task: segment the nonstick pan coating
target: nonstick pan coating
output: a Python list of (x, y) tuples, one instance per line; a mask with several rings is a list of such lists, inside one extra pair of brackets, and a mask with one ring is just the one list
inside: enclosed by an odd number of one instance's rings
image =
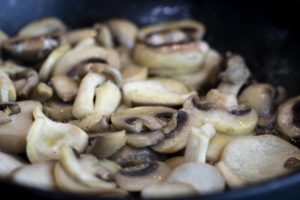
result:
[[(300, 35), (297, 29), (300, 17), (300, 0), (270, 1), (228, 1), (206, 0), (198, 1), (194, 0), (165, 0), (161, 1), (147, 0), (134, 1), (126, 0), (111, 0), (107, 1), (93, 0), (5, 0), (0, 0), (0, 28), (11, 35), (15, 34), (18, 29), (32, 20), (47, 16), (55, 16), (60, 18), (72, 28), (88, 26), (95, 22), (114, 17), (121, 17), (130, 19), (139, 25), (188, 18), (199, 20), (206, 25), (207, 31), (205, 38), (211, 46), (224, 53), (230, 51), (241, 54), (246, 60), (255, 77), (260, 81), (284, 86), (288, 91), (289, 96), (300, 94)], [(214, 194), (209, 196), (197, 197), (188, 199), (230, 200), (237, 199), (270, 199), (274, 200), (285, 199), (300, 199), (300, 172), (274, 180), (243, 189), (228, 191), (221, 194)], [(9, 199), (18, 196), (28, 199), (91, 199), (85, 197), (58, 192), (47, 192), (16, 185), (5, 181), (0, 181), (0, 190), (3, 198), (7, 193)], [(99, 197), (95, 199), (105, 199)]]

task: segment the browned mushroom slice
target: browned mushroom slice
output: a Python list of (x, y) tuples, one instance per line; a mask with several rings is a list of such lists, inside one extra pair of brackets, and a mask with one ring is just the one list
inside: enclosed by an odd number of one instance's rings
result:
[(47, 118), (43, 113), (41, 108), (36, 108), (33, 113), (34, 117), (34, 122), (28, 132), (26, 140), (27, 141), (26, 150), (27, 155), (29, 159), (32, 163), (35, 163), (50, 160), (58, 160), (61, 156), (60, 147), (64, 145), (69, 145), (80, 153), (86, 148), (88, 141), (88, 135), (83, 131), (79, 128), (71, 124), (62, 123), (53, 121)]
[(53, 86), (55, 92), (59, 98), (65, 102), (70, 101), (74, 99), (78, 91), (78, 87), (77, 82), (65, 75), (58, 75), (60, 76), (55, 76), (51, 78), (51, 82)]
[(247, 184), (251, 184), (271, 179), (295, 170), (285, 166), (287, 160), (292, 157), (300, 159), (300, 150), (295, 146), (278, 137), (271, 135), (261, 135), (259, 136), (246, 136), (237, 138), (231, 142), (225, 147), (221, 160), (218, 165), (227, 182), (230, 187), (240, 187)]
[(12, 174), (12, 177), (11, 177), (14, 182), (22, 184), (30, 187), (34, 187), (47, 190), (50, 190), (55, 188), (55, 183), (53, 177), (54, 162), (41, 162), (43, 163), (38, 163), (30, 165), (26, 165), (20, 168)]
[(124, 19), (111, 19), (106, 22), (106, 23), (116, 41), (120, 44), (129, 48), (132, 48), (134, 45), (138, 29), (137, 26), (128, 20)]
[[(125, 83), (122, 88), (125, 102), (129, 104), (138, 105), (151, 105), (174, 106), (182, 105), (185, 100), (192, 95), (196, 93), (195, 91), (177, 91), (176, 87), (172, 87), (167, 83), (158, 79), (154, 79), (152, 80), (136, 81)], [(185, 86), (181, 83), (174, 80), (171, 82), (177, 82), (177, 85), (183, 85), (181, 88)]]
[(96, 156), (96, 157), (100, 159), (102, 158), (106, 158), (112, 155), (125, 145), (126, 141), (126, 135), (125, 131), (120, 131), (116, 132), (110, 132), (98, 134), (90, 134), (89, 137), (90, 142), (91, 140), (91, 145), (89, 148), (88, 152)]
[(188, 184), (192, 186), (196, 189), (198, 193), (202, 194), (206, 194), (223, 191), (225, 188), (225, 181), (224, 179), (218, 170), (214, 166), (204, 163), (195, 163), (191, 162), (189, 163), (185, 163), (175, 168), (168, 177), (166, 181), (173, 181), (180, 182)]
[(74, 45), (80, 41), (81, 41), (87, 38), (94, 37), (97, 35), (97, 31), (91, 28), (85, 28), (83, 29), (79, 29), (71, 31), (66, 34), (65, 35), (65, 39), (69, 44)]
[(66, 27), (62, 21), (57, 18), (50, 17), (48, 18), (44, 18), (37, 20), (31, 22), (25, 26), (18, 32), (18, 36), (27, 37), (29, 37), (43, 35), (55, 33), (61, 33), (65, 32), (67, 28)]
[(167, 165), (162, 162), (156, 161), (147, 161), (141, 164), (123, 168), (116, 174), (115, 178), (117, 183), (120, 188), (133, 192), (140, 191), (148, 185), (156, 183), (161, 182), (168, 176), (171, 170), (170, 169)]
[(278, 110), (277, 121), (278, 126), (281, 132), (286, 136), (292, 139), (298, 139), (300, 136), (300, 109), (300, 96), (296, 96), (288, 100), (279, 106)]
[(79, 69), (83, 68), (86, 64), (93, 63), (104, 63), (117, 68), (120, 68), (120, 59), (117, 53), (117, 52), (112, 49), (106, 49), (101, 47), (93, 46), (86, 46), (88, 47), (76, 48), (72, 49), (62, 56), (62, 58), (55, 64), (54, 68), (53, 75), (66, 75), (72, 73), (72, 70)]
[(8, 75), (5, 72), (1, 71), (0, 72), (0, 103), (4, 102), (15, 101), (17, 97), (16, 90), (14, 85), (12, 81)]
[(164, 161), (166, 165), (167, 164), (171, 169), (174, 169), (178, 166), (184, 163), (185, 162), (185, 158), (182, 156), (175, 156), (177, 157), (172, 157)]
[(3, 44), (3, 50), (8, 54), (13, 57), (21, 60), (34, 62), (42, 60), (54, 49), (59, 46), (60, 42), (60, 37), (54, 34), (55, 35), (47, 35), (31, 37), (22, 37), (12, 38), (8, 40), (6, 40)]
[(175, 116), (176, 118), (176, 123), (175, 127), (164, 134), (164, 138), (162, 141), (155, 145), (151, 146), (152, 149), (160, 153), (173, 153), (178, 151), (182, 149), (186, 146), (191, 129), (191, 126), (194, 122), (187, 111), (183, 109), (182, 109), (177, 112)]
[(16, 88), (17, 94), (20, 97), (24, 98), (28, 97), (34, 88), (38, 85), (39, 81), (39, 77), (37, 73), (34, 69), (28, 68), (23, 71), (15, 74), (13, 78), (15, 79), (14, 84)]
[(41, 82), (37, 84), (36, 88), (33, 89), (30, 95), (30, 98), (36, 100), (43, 102), (44, 102), (50, 99), (53, 95), (53, 89), (45, 83)]
[(61, 148), (61, 157), (59, 162), (67, 174), (82, 184), (87, 185), (85, 186), (96, 188), (103, 191), (115, 188), (117, 185), (113, 182), (109, 182), (112, 180), (113, 174), (108, 170), (102, 166), (98, 164), (98, 159), (92, 155), (78, 156), (76, 150), (72, 150), (70, 147), (63, 145)]
[(230, 134), (237, 135), (243, 134), (247, 134), (251, 133), (254, 129), (256, 125), (257, 121), (257, 115), (254, 109), (246, 106), (238, 106), (229, 108), (225, 108), (221, 106), (204, 101), (196, 97), (192, 97), (185, 101), (184, 108), (191, 112), (191, 117), (200, 122), (213, 124), (217, 132)]
[(72, 106), (73, 105), (64, 103), (51, 100), (43, 104), (43, 110), (46, 115), (52, 119), (53, 119), (56, 121), (67, 122), (75, 118), (73, 117), (72, 112)]
[(5, 178), (9, 176), (12, 172), (21, 167), (25, 165), (25, 162), (21, 161), (22, 160), (13, 155), (7, 154), (9, 153), (1, 152), (0, 150), (0, 176), (1, 178)]
[(180, 21), (150, 26), (142, 28), (138, 33), (138, 43), (135, 47), (133, 53), (133, 58), (136, 63), (143, 66), (148, 66), (151, 74), (162, 74), (166, 75), (190, 73), (197, 71), (199, 69), (209, 48), (206, 42), (200, 41), (204, 33), (204, 26), (200, 23), (190, 20), (184, 20)]
[(192, 196), (198, 194), (196, 190), (191, 185), (179, 182), (160, 182), (162, 183), (158, 183), (152, 184), (147, 186), (142, 190), (141, 195), (143, 198), (153, 198), (158, 199), (165, 198), (169, 198), (173, 197), (174, 198)]
[(2, 124), (0, 127), (0, 147), (1, 149), (7, 151), (5, 152), (17, 153), (21, 153), (25, 152), (26, 146), (26, 137), (29, 130), (33, 122), (32, 117), (32, 113), (34, 109), (41, 106), (40, 102), (36, 101), (19, 101), (21, 102), (17, 102), (17, 103), (20, 108), (20, 112), (9, 116), (11, 120), (10, 123)]

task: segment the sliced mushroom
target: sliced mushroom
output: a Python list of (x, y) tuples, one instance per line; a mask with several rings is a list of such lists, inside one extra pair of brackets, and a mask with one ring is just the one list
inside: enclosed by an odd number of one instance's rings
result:
[(133, 58), (136, 63), (143, 66), (148, 66), (151, 74), (166, 75), (182, 74), (195, 72), (200, 68), (202, 63), (209, 48), (206, 42), (200, 41), (204, 33), (204, 26), (200, 23), (190, 20), (183, 20), (180, 21), (145, 27), (140, 30), (138, 34), (138, 39), (139, 43), (135, 46), (133, 53)]
[(93, 46), (86, 46), (88, 47), (76, 48), (72, 49), (62, 56), (54, 66), (53, 75), (63, 75), (72, 74), (72, 70), (78, 69), (82, 69), (86, 64), (93, 63), (104, 63), (117, 68), (120, 68), (120, 59), (117, 53), (117, 52), (112, 49), (106, 49), (101, 47)]
[(178, 166), (184, 163), (185, 163), (185, 159), (184, 156), (175, 156), (177, 157), (172, 157), (164, 161), (166, 165), (167, 164), (171, 169), (174, 169)]
[(12, 81), (8, 75), (5, 72), (1, 71), (0, 72), (0, 103), (4, 102), (15, 101), (17, 97), (16, 90)]
[(4, 124), (8, 123), (12, 121), (10, 117), (10, 115), (16, 114), (20, 113), (21, 109), (19, 105), (16, 103), (0, 103), (0, 125), (3, 124)]
[(284, 140), (272, 135), (261, 135), (259, 136), (246, 136), (235, 139), (226, 146), (223, 152), (221, 160), (218, 164), (221, 171), (230, 187), (240, 187), (244, 185), (251, 184), (271, 179), (288, 173), (295, 169), (285, 167), (285, 162), (292, 157), (299, 159), (300, 157), (300, 151), (297, 147), (292, 145)]
[(39, 81), (39, 77), (37, 73), (34, 69), (30, 68), (28, 68), (23, 71), (19, 73), (15, 74), (14, 79), (15, 79), (14, 84), (16, 88), (17, 94), (19, 97), (24, 98), (28, 97), (34, 88), (38, 85)]
[(183, 183), (177, 182), (160, 182), (162, 183), (157, 183), (146, 186), (142, 191), (140, 195), (144, 198), (158, 199), (165, 198), (174, 198), (192, 196), (197, 194), (197, 192), (191, 185)]
[(55, 183), (53, 177), (54, 162), (41, 162), (43, 163), (39, 163), (28, 165), (26, 165), (18, 169), (13, 173), (11, 177), (14, 182), (31, 187), (34, 187), (46, 190), (50, 190), (55, 188)]
[(229, 108), (225, 108), (221, 106), (208, 102), (201, 100), (196, 97), (190, 97), (184, 104), (184, 108), (191, 112), (191, 117), (200, 122), (213, 124), (217, 132), (235, 135), (247, 134), (251, 133), (254, 129), (256, 125), (257, 121), (257, 115), (254, 109), (246, 106), (238, 106)]
[(97, 36), (96, 34), (95, 38), (97, 42), (100, 46), (103, 46), (107, 48), (113, 48), (114, 46), (113, 40), (111, 32), (107, 26), (104, 24), (98, 23), (94, 25), (94, 28), (97, 32)]
[(121, 188), (131, 192), (141, 191), (143, 189), (148, 185), (161, 182), (164, 181), (169, 174), (171, 170), (170, 169), (167, 165), (162, 162), (156, 161), (148, 161), (141, 164), (129, 167), (126, 167), (122, 169), (116, 174), (115, 178), (118, 185)]
[(59, 162), (67, 174), (72, 177), (79, 182), (89, 187), (97, 188), (97, 189), (105, 191), (112, 189), (116, 187), (115, 183), (111, 182), (112, 175), (109, 171), (98, 164), (98, 159), (93, 156), (89, 155), (82, 157), (77, 155), (76, 150), (73, 150), (69, 147), (64, 144), (61, 148), (61, 157)]
[(123, 89), (123, 93), (125, 100), (128, 104), (139, 105), (155, 105), (176, 106), (181, 105), (187, 98), (196, 93), (195, 91), (185, 92), (179, 92), (174, 88), (168, 87), (170, 86), (162, 81), (156, 80), (146, 80), (144, 81), (136, 81), (125, 83), (122, 88)]
[(113, 36), (118, 42), (120, 44), (129, 48), (132, 48), (134, 45), (138, 29), (137, 26), (128, 20), (124, 19), (112, 19), (106, 22), (106, 23), (111, 32)]
[(65, 25), (62, 21), (57, 18), (54, 18), (50, 17), (48, 18), (44, 18), (37, 20), (31, 22), (18, 31), (18, 36), (24, 37), (28, 37), (44, 35), (55, 33), (64, 33), (66, 30), (67, 29)]
[(14, 153), (21, 153), (25, 152), (26, 148), (26, 137), (29, 130), (33, 122), (32, 117), (32, 113), (37, 107), (41, 108), (41, 103), (37, 101), (33, 101), (29, 100), (31, 101), (21, 101), (17, 102), (21, 112), (14, 114), (13, 114), (9, 116), (11, 120), (10, 123), (2, 124), (0, 126), (0, 149), (5, 150), (3, 151)]
[(126, 141), (126, 132), (124, 131), (120, 131), (116, 132), (110, 132), (98, 134), (91, 134), (88, 139), (92, 142), (91, 147), (89, 147), (89, 151), (88, 152), (94, 155), (98, 158), (100, 159), (102, 158), (106, 158), (112, 155), (125, 145)]
[(83, 29), (79, 29), (71, 31), (66, 34), (65, 33), (65, 38), (66, 42), (72, 45), (74, 45), (80, 41), (81, 41), (87, 38), (95, 37), (97, 34), (96, 30), (95, 30), (91, 28), (85, 28)]
[(76, 98), (74, 103), (72, 112), (74, 116), (75, 117), (79, 119), (84, 117), (89, 114), (91, 114), (94, 110), (94, 103), (93, 101), (95, 93), (95, 88), (105, 80), (106, 79), (102, 76), (98, 74), (90, 72), (83, 78), (80, 84)]
[(220, 192), (224, 190), (225, 188), (225, 181), (223, 177), (217, 169), (213, 166), (205, 163), (201, 163), (189, 162), (190, 163), (185, 163), (175, 168), (170, 174), (167, 179), (167, 181), (172, 181), (185, 183), (190, 185), (194, 187), (198, 193), (203, 194), (208, 194), (216, 192)]
[(39, 72), (39, 76), (42, 81), (47, 81), (50, 77), (54, 69), (55, 63), (66, 53), (70, 50), (70, 45), (66, 44), (62, 44), (64, 45), (61, 45), (52, 51), (45, 61), (44, 62), (40, 68)]
[(43, 111), (47, 116), (56, 121), (65, 122), (67, 122), (75, 118), (73, 116), (72, 113), (72, 106), (73, 105), (64, 103), (51, 100), (43, 104)]
[(148, 75), (148, 68), (144, 67), (134, 66), (130, 66), (132, 67), (127, 67), (123, 68), (122, 73), (123, 82), (122, 83), (124, 84), (128, 82), (135, 81), (146, 80)]
[(13, 155), (11, 155), (7, 153), (0, 151), (0, 176), (1, 178), (5, 178), (7, 177), (13, 172), (19, 168), (25, 165), (25, 162)]
[(58, 97), (65, 102), (66, 102), (70, 101), (74, 99), (78, 91), (78, 84), (72, 79), (65, 75), (59, 75), (51, 78), (51, 82), (53, 86), (55, 92)]
[(205, 163), (206, 161), (206, 156), (210, 139), (216, 134), (214, 127), (210, 124), (205, 124), (199, 128), (196, 127), (192, 127), (186, 147), (185, 152), (185, 158), (186, 162), (200, 162)]
[(300, 96), (296, 96), (288, 100), (280, 105), (278, 109), (277, 122), (280, 132), (284, 134), (286, 136), (292, 139), (298, 139), (300, 136)]
[(50, 99), (53, 95), (53, 89), (49, 86), (46, 84), (42, 82), (41, 82), (37, 84), (36, 88), (33, 89), (30, 95), (30, 98), (36, 100), (43, 102), (44, 102)]
[(51, 51), (58, 47), (60, 43), (60, 39), (58, 35), (52, 34), (53, 35), (48, 35), (29, 37), (18, 37), (7, 40), (3, 43), (3, 48), (4, 52), (15, 58), (26, 61), (32, 62), (36, 62), (42, 60), (48, 56)]
[(80, 152), (82, 152), (86, 148), (88, 140), (87, 134), (79, 128), (71, 124), (67, 124), (53, 121), (47, 118), (42, 112), (41, 108), (36, 108), (33, 113), (34, 117), (34, 122), (28, 132), (27, 139), (27, 143), (26, 152), (29, 159), (32, 163), (35, 163), (50, 160), (57, 160), (61, 157), (61, 153), (59, 148), (64, 145), (69, 145), (73, 148)]

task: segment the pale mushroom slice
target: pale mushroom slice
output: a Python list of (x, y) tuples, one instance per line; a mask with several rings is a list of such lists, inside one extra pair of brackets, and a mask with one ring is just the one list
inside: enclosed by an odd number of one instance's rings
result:
[(48, 18), (44, 18), (36, 20), (33, 21), (23, 27), (19, 31), (17, 35), (19, 36), (26, 37), (36, 36), (48, 34), (57, 33), (63, 33), (67, 30), (66, 26), (62, 21), (57, 18), (50, 17)]
[(26, 151), (26, 137), (31, 126), (33, 122), (32, 115), (33, 111), (37, 108), (41, 108), (42, 106), (40, 102), (36, 101), (29, 100), (27, 101), (19, 101), (15, 103), (20, 107), (20, 111), (21, 112), (10, 115), (9, 117), (11, 121), (9, 123), (1, 124), (0, 127), (0, 148), (5, 151), (8, 152), (17, 154), (18, 153), (22, 153)]
[(15, 182), (26, 186), (38, 188), (46, 190), (51, 190), (55, 188), (55, 182), (53, 176), (54, 162), (40, 162), (42, 163), (37, 163), (23, 166), (17, 170), (12, 174), (11, 179)]
[(206, 157), (208, 149), (209, 142), (212, 137), (216, 134), (214, 127), (210, 124), (206, 123), (208, 124), (205, 124), (199, 128), (195, 127), (192, 127), (187, 144), (185, 149), (185, 153), (184, 155), (186, 162), (200, 162), (205, 163), (206, 161)]
[(28, 132), (27, 139), (26, 137), (27, 143), (26, 152), (29, 159), (32, 163), (35, 163), (50, 160), (58, 160), (61, 156), (60, 147), (64, 145), (69, 145), (76, 150), (81, 153), (86, 147), (88, 142), (88, 135), (83, 131), (79, 128), (71, 124), (55, 122), (47, 118), (42, 112), (41, 108), (36, 108), (33, 113), (34, 117), (34, 122)]
[(49, 100), (43, 104), (43, 111), (46, 115), (47, 116), (55, 121), (65, 122), (69, 122), (70, 120), (74, 119), (72, 112), (72, 104), (68, 104), (61, 102), (60, 102), (53, 100)]
[(223, 177), (219, 171), (218, 172), (217, 168), (211, 165), (204, 163), (188, 162), (190, 163), (185, 163), (175, 168), (170, 174), (167, 179), (167, 182), (172, 181), (185, 183), (190, 185), (194, 187), (198, 193), (203, 194), (209, 194), (223, 191), (225, 188), (225, 181)]
[(60, 75), (58, 76), (54, 76), (51, 78), (51, 82), (54, 90), (56, 94), (62, 101), (66, 102), (70, 101), (74, 99), (78, 91), (78, 85), (76, 82), (76, 81), (65, 75)]
[(277, 123), (280, 131), (282, 133), (289, 138), (293, 140), (298, 140), (300, 137), (300, 122), (299, 118), (300, 114), (300, 96), (296, 96), (288, 100), (280, 105), (278, 109), (277, 119)]
[(54, 168), (54, 177), (56, 185), (60, 190), (65, 191), (77, 193), (92, 194), (96, 194), (116, 196), (125, 196), (129, 194), (124, 190), (123, 190), (116, 188), (106, 190), (102, 190), (97, 188), (87, 186), (81, 183), (76, 180), (65, 171), (59, 163), (57, 163)]
[(169, 174), (171, 170), (170, 169), (167, 165), (162, 162), (158, 161), (152, 161), (150, 160), (137, 165), (122, 168), (116, 175), (115, 178), (118, 185), (121, 188), (131, 192), (135, 192), (140, 191), (148, 185), (164, 181), (167, 177)]
[(120, 131), (116, 132), (111, 132), (96, 134), (90, 134), (89, 137), (90, 142), (91, 140), (91, 145), (89, 148), (88, 152), (94, 155), (98, 158), (100, 159), (102, 158), (106, 158), (112, 155), (120, 149), (126, 144), (126, 132), (124, 131)]
[(5, 72), (1, 71), (0, 72), (0, 103), (5, 102), (15, 101), (17, 97), (17, 95), (15, 87), (12, 81), (8, 75)]
[(285, 163), (292, 158), (300, 160), (300, 151), (297, 147), (278, 137), (271, 135), (261, 135), (259, 136), (246, 136), (237, 138), (228, 144), (225, 148), (222, 155), (221, 161), (217, 164), (225, 178), (229, 186), (233, 188), (264, 181), (292, 172), (295, 169)]
[(192, 196), (198, 194), (197, 192), (191, 185), (179, 182), (160, 182), (162, 183), (157, 183), (146, 186), (141, 192), (141, 196), (144, 198), (158, 199), (165, 198), (174, 198)]
[(176, 157), (172, 157), (164, 161), (164, 163), (168, 165), (171, 169), (174, 169), (178, 166), (184, 163), (185, 163), (185, 159), (184, 156), (174, 156)]
[(122, 73), (122, 77), (123, 81), (122, 80), (122, 85), (128, 82), (135, 81), (146, 80), (148, 76), (148, 68), (144, 67), (135, 66), (131, 66), (129, 67), (124, 67), (121, 72)]
[(1, 178), (5, 178), (7, 177), (13, 172), (19, 168), (25, 165), (25, 162), (13, 155), (11, 155), (7, 153), (0, 151), (0, 176)]
[(182, 105), (185, 100), (192, 95), (197, 93), (195, 91), (183, 92), (179, 92), (174, 88), (170, 88), (168, 84), (164, 83), (163, 81), (155, 80), (145, 80), (143, 81), (136, 81), (125, 83), (122, 88), (125, 102), (126, 102), (130, 105), (156, 105), (173, 106), (177, 106)]
[(97, 34), (96, 30), (95, 30), (92, 28), (81, 28), (83, 29), (78, 29), (71, 31), (70, 31), (65, 34), (65, 38), (66, 42), (72, 45), (74, 45), (83, 40), (87, 38), (95, 37)]
[(71, 47), (67, 44), (62, 44), (64, 45), (61, 45), (52, 51), (45, 61), (44, 62), (40, 68), (39, 72), (39, 76), (41, 81), (47, 81), (51, 75), (53, 71), (55, 64), (65, 53), (69, 51)]
[(106, 22), (106, 23), (111, 32), (113, 36), (117, 41), (120, 44), (129, 48), (131, 48), (134, 46), (136, 37), (138, 30), (137, 26), (132, 22), (128, 21), (130, 20), (122, 19), (111, 19)]
[(98, 159), (91, 155), (85, 155), (80, 156), (77, 151), (68, 146), (64, 145), (60, 147), (61, 153), (61, 157), (59, 161), (60, 164), (68, 175), (72, 177), (77, 181), (84, 185), (101, 190), (105, 191), (111, 189), (116, 188), (116, 184), (111, 181), (114, 174), (111, 174), (111, 172), (102, 166), (98, 164)]
[(84, 77), (81, 82), (79, 87), (77, 96), (76, 96), (72, 111), (73, 115), (78, 119), (80, 119), (93, 112), (94, 112), (94, 99), (95, 91), (96, 87), (105, 81), (105, 77), (101, 75), (91, 72), (84, 76)]
[(229, 134), (234, 135), (240, 135), (252, 133), (257, 123), (258, 117), (256, 112), (253, 108), (245, 106), (234, 106), (227, 108), (218, 105), (214, 103), (208, 102), (204, 100), (201, 100), (197, 97), (193, 96), (186, 101), (185, 102), (183, 107), (188, 110), (189, 110), (191, 117), (200, 122), (205, 123), (211, 123), (215, 128), (217, 132)]
[(25, 68), (24, 70), (20, 72), (15, 74), (15, 78), (14, 83), (17, 93), (18, 97), (24, 98), (28, 98), (29, 97), (31, 92), (35, 89), (39, 82), (39, 78), (38, 74), (34, 69), (30, 68)]
[(41, 82), (37, 84), (36, 88), (34, 88), (30, 95), (30, 98), (34, 100), (41, 101), (39, 102), (44, 102), (50, 99), (53, 95), (53, 91), (52, 87), (49, 86), (45, 83)]
[(95, 37), (96, 42), (101, 46), (103, 46), (107, 48), (112, 48), (114, 47), (114, 43), (111, 32), (108, 27), (104, 24), (100, 23), (96, 23), (94, 26), (95, 31), (96, 29), (97, 35)]

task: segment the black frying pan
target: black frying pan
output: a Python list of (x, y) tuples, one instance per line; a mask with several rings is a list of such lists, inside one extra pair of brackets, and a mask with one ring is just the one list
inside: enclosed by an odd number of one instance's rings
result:
[[(256, 78), (260, 81), (284, 86), (291, 97), (300, 93), (300, 50), (300, 34), (297, 29), (300, 18), (300, 0), (288, 0), (276, 2), (272, 1), (228, 1), (206, 0), (201, 1), (191, 0), (165, 0), (161, 1), (147, 0), (140, 1), (120, 0), (111, 0), (105, 1), (93, 0), (0, 0), (0, 28), (12, 35), (21, 27), (32, 20), (47, 16), (58, 16), (72, 28), (88, 26), (95, 22), (114, 17), (120, 17), (127, 18), (141, 25), (185, 18), (192, 18), (202, 21), (207, 27), (206, 39), (210, 45), (223, 53), (230, 51), (238, 53), (244, 56)], [(283, 199), (300, 199), (300, 174), (299, 172), (267, 182), (249, 187), (206, 196), (200, 196), (188, 199), (218, 200), (249, 199), (263, 200), (268, 199), (276, 200)], [(6, 181), (0, 180), (0, 188), (1, 198), (8, 194), (10, 198), (20, 196), (25, 199), (67, 199), (77, 200), (82, 199), (91, 200), (96, 198), (57, 192), (48, 192), (16, 185)]]

